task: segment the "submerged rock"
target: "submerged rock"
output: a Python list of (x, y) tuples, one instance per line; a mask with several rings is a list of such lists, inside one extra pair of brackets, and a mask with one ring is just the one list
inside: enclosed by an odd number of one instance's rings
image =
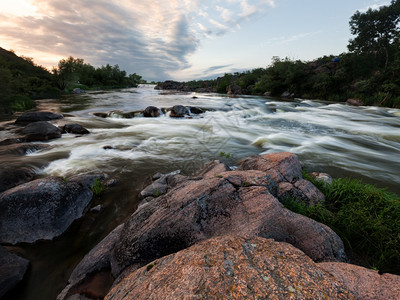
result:
[(109, 292), (105, 298), (110, 300), (129, 299), (184, 299), (188, 298), (199, 299), (313, 299), (355, 299), (345, 286), (321, 268), (302, 252), (289, 244), (276, 242), (270, 239), (255, 237), (224, 236), (210, 239), (173, 254), (154, 261), (128, 275)]
[(21, 133), (24, 134), (27, 141), (44, 141), (61, 137), (61, 130), (57, 127), (45, 121), (39, 121), (37, 122), (31, 123), (27, 125), (24, 129), (22, 129)]
[(63, 115), (50, 112), (42, 111), (44, 112), (28, 112), (24, 113), (20, 116), (19, 116), (15, 122), (15, 124), (26, 124), (34, 122), (45, 121), (50, 121), (64, 118), (64, 116)]
[(12, 188), (23, 183), (24, 183), (28, 182), (34, 178), (35, 174), (34, 170), (32, 168), (26, 167), (3, 167), (0, 171), (0, 193)]
[(8, 251), (5, 247), (0, 246), (0, 298), (4, 296), (4, 295), (18, 284), (23, 278), (27, 270), (29, 265), (29, 261), (14, 254)]
[(38, 240), (50, 240), (66, 231), (73, 221), (81, 217), (92, 198), (92, 193), (89, 187), (76, 181), (66, 182), (60, 178), (50, 177), (49, 178), (39, 179), (20, 185), (8, 190), (0, 195), (0, 243), (14, 244), (22, 242), (32, 243)]

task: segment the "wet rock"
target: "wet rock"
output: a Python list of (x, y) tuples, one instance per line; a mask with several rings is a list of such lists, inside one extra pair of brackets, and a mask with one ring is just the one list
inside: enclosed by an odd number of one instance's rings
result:
[(100, 213), (103, 209), (102, 205), (98, 204), (100, 205), (98, 205), (90, 209), (90, 212), (96, 213)]
[(62, 119), (64, 116), (60, 114), (56, 114), (51, 112), (47, 112), (46, 111), (42, 112), (30, 112), (24, 113), (20, 116), (19, 116), (15, 122), (15, 124), (26, 124), (34, 122), (45, 121), (50, 121), (60, 119)]
[(22, 167), (18, 166), (20, 167), (3, 167), (0, 171), (0, 193), (23, 183), (24, 183), (28, 182), (34, 178), (35, 174), (34, 170), (28, 167)]
[(86, 91), (80, 88), (74, 88), (72, 92), (74, 94), (79, 94), (86, 93)]
[(382, 299), (399, 299), (400, 293), (400, 276), (386, 273), (381, 275), (376, 271), (362, 267), (350, 264), (334, 262), (326, 262), (317, 264), (323, 269), (332, 275), (343, 285), (355, 295), (357, 299), (369, 300)]
[(205, 112), (200, 108), (196, 107), (191, 107), (193, 106), (189, 107), (189, 110), (191, 114), (201, 114)]
[(107, 113), (99, 112), (97, 113), (93, 113), (93, 115), (94, 115), (101, 118), (107, 118), (108, 116), (108, 114)]
[(91, 297), (91, 299), (96, 298), (103, 298), (111, 287), (114, 279), (111, 275), (110, 256), (116, 242), (119, 238), (123, 225), (119, 225), (86, 255), (73, 271), (68, 281), (68, 285), (57, 297), (58, 300), (70, 299), (74, 294), (76, 298), (80, 294), (84, 294)]
[(50, 240), (57, 236), (61, 235), (72, 223), (76, 219), (80, 218), (89, 204), (93, 195), (90, 188), (79, 182), (75, 181), (65, 181), (59, 178), (53, 177), (38, 179), (15, 187), (6, 191), (0, 195), (0, 242), (5, 243), (14, 244), (22, 242), (32, 243), (38, 240)]
[(0, 142), (0, 146), (12, 145), (14, 144), (23, 143), (25, 142), (25, 138), (21, 137), (17, 137), (19, 138), (8, 138), (1, 141)]
[(31, 123), (26, 126), (26, 127), (22, 129), (21, 133), (24, 134), (27, 141), (44, 141), (61, 137), (61, 130), (57, 127), (45, 121), (39, 121), (37, 122)]
[(346, 104), (353, 106), (363, 106), (365, 105), (363, 101), (360, 99), (348, 99), (346, 102)]
[(144, 189), (142, 190), (140, 194), (142, 198), (151, 197), (158, 197), (166, 193), (170, 189), (174, 187), (179, 183), (188, 178), (179, 174), (179, 171), (175, 171), (167, 174), (156, 173), (153, 177), (154, 182), (149, 185)]
[(29, 261), (14, 254), (10, 252), (4, 247), (0, 246), (0, 298), (4, 296), (4, 295), (18, 284), (23, 278), (27, 270), (29, 265)]
[(87, 129), (82, 126), (78, 124), (66, 124), (61, 128), (63, 134), (64, 133), (70, 133), (82, 135), (91, 133), (87, 130)]
[(160, 109), (154, 106), (148, 106), (143, 112), (144, 117), (156, 117), (160, 116)]
[(170, 117), (176, 117), (174, 118), (183, 117), (188, 114), (188, 112), (186, 107), (181, 105), (177, 105), (173, 106), (170, 113)]
[(127, 276), (110, 291), (105, 298), (109, 300), (129, 299), (246, 299), (355, 299), (348, 289), (327, 272), (322, 269), (301, 251), (286, 243), (281, 243), (259, 237), (222, 236), (210, 239), (173, 254), (154, 261), (131, 273)]
[[(287, 210), (268, 190), (271, 182), (271, 177), (262, 176), (260, 172), (249, 174), (232, 171), (232, 175), (229, 179), (229, 172), (220, 176), (208, 179), (192, 178), (180, 182), (165, 194), (153, 199), (137, 209), (124, 226), (120, 239), (115, 246), (111, 263), (114, 276), (118, 276), (128, 266), (140, 267), (155, 259), (181, 250), (203, 240), (216, 236), (228, 234), (242, 234), (252, 236), (260, 236), (290, 243), (303, 251), (315, 261), (345, 260), (345, 256), (343, 244), (339, 237), (328, 227), (315, 221)], [(252, 182), (250, 186), (240, 184), (244, 181)]]
[(315, 179), (319, 181), (321, 181), (327, 184), (331, 185), (333, 180), (332, 177), (328, 174), (326, 173), (312, 172), (310, 175)]
[(25, 155), (41, 150), (46, 149), (51, 147), (52, 146), (47, 144), (21, 143), (16, 143), (18, 144), (4, 145), (0, 145), (0, 155), (8, 155), (8, 154), (12, 155), (21, 156)]

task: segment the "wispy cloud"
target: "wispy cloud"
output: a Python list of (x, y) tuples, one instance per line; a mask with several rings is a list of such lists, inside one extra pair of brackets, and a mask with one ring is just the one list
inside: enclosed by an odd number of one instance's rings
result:
[(70, 55), (81, 58), (94, 65), (111, 64), (118, 64), (129, 72), (135, 72), (142, 75), (147, 79), (166, 79), (175, 71), (190, 67), (189, 59), (191, 54), (195, 53), (201, 44), (201, 39), (223, 35), (239, 28), (240, 23), (274, 5), (274, 0), (219, 0), (217, 10), (211, 1), (187, 0), (171, 0), (167, 1), (155, 0), (142, 1), (122, 0), (24, 0), (29, 2), (35, 13), (31, 15), (22, 15), (0, 13), (0, 46), (7, 44), (12, 46), (17, 52), (28, 56), (32, 53), (40, 53), (39, 58), (43, 56), (43, 61), (35, 59), (38, 64), (47, 64), (50, 59), (53, 65), (58, 64), (56, 58), (64, 58)]
[(365, 12), (369, 10), (370, 9), (374, 10), (378, 9), (383, 6), (387, 6), (391, 4), (389, 3), (391, 2), (387, 1), (379, 4), (374, 4), (363, 8), (358, 11), (363, 12)]

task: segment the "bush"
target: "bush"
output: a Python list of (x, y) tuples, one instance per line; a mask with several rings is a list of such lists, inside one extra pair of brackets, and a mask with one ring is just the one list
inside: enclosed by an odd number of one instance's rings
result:
[(331, 185), (324, 184), (307, 177), (325, 194), (326, 202), (315, 207), (307, 207), (290, 199), (283, 201), (283, 205), (296, 212), (305, 215), (329, 226), (342, 238), (348, 251), (358, 258), (358, 263), (371, 268), (376, 268), (383, 272), (400, 273), (400, 197), (383, 189), (362, 182), (358, 180), (344, 179), (334, 179)]
[(6, 103), (7, 107), (13, 111), (24, 111), (35, 107), (35, 102), (31, 99), (28, 97), (24, 95), (11, 95), (6, 99)]

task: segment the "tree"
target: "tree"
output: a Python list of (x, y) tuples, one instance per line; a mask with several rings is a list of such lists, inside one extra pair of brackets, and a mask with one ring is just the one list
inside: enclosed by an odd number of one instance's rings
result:
[(349, 23), (351, 33), (357, 37), (349, 41), (348, 49), (352, 52), (359, 53), (358, 54), (372, 52), (378, 54), (384, 52), (384, 67), (387, 68), (390, 52), (391, 45), (395, 44), (399, 40), (400, 34), (400, 30), (398, 26), (400, 21), (400, 0), (393, 0), (389, 6), (383, 6), (374, 10), (370, 8), (365, 12), (357, 11), (351, 18)]

